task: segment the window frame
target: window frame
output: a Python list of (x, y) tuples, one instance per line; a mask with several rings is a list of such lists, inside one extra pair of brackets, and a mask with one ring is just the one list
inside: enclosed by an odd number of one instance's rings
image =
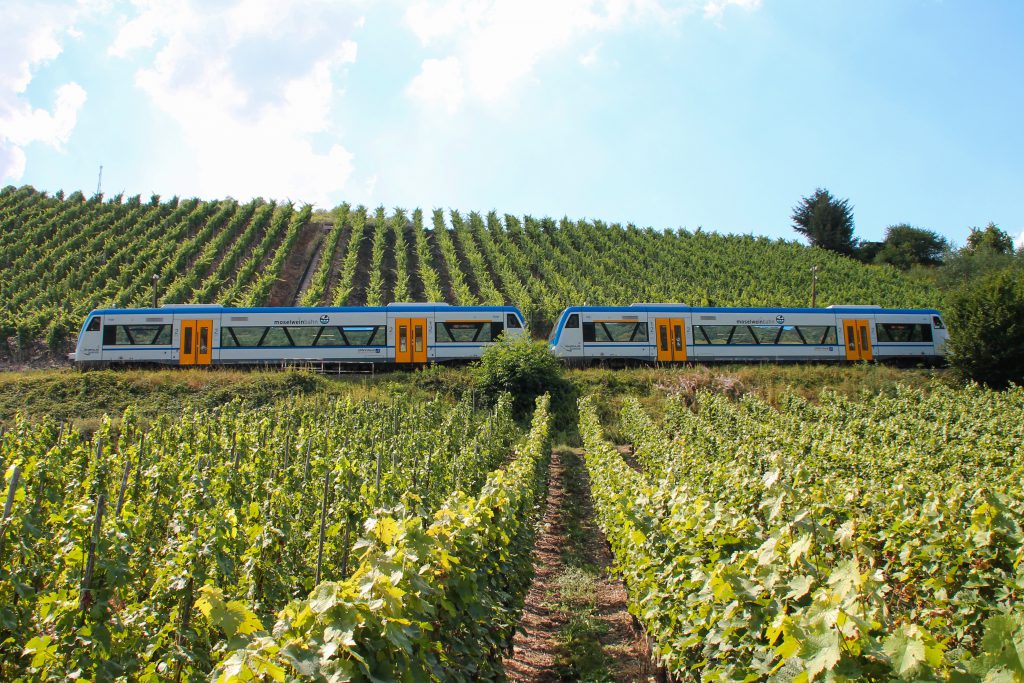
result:
[[(838, 346), (838, 336), (835, 325), (800, 325), (796, 324), (778, 325), (737, 325), (719, 324), (715, 325), (695, 324), (693, 328), (694, 345), (705, 346), (726, 346), (755, 345), (792, 347), (799, 346)], [(713, 341), (707, 328), (723, 328), (720, 333), (725, 335), (725, 328), (730, 329), (724, 341)], [(771, 328), (778, 328), (772, 341), (762, 341), (755, 330), (767, 331)], [(800, 341), (782, 342), (783, 337), (788, 328), (795, 332)], [(820, 340), (814, 340), (810, 335), (810, 329), (822, 329)], [(740, 334), (744, 337), (749, 335), (753, 341), (734, 341), (737, 337), (737, 331), (743, 328)], [(717, 332), (715, 339), (722, 340)], [(830, 342), (830, 335), (835, 335)]]
[[(504, 324), (500, 321), (488, 320), (434, 320), (434, 342), (440, 344), (482, 344), (495, 342), (504, 332)], [(462, 331), (468, 331), (471, 325), (476, 328), (473, 338), (468, 340), (456, 338), (450, 325), (463, 325)], [(487, 332), (487, 339), (481, 339), (485, 328)], [(454, 331), (461, 331), (456, 327)]]
[[(604, 344), (608, 343), (615, 344), (649, 344), (649, 326), (647, 322), (636, 320), (596, 320), (582, 323), (582, 338), (584, 344)], [(629, 335), (629, 339), (624, 340), (615, 338), (608, 326), (609, 325), (632, 325), (632, 329)], [(605, 339), (597, 340), (597, 334), (598, 325), (603, 331)], [(638, 334), (642, 334), (642, 339), (636, 339)]]
[[(173, 327), (171, 323), (120, 323), (103, 325), (101, 345), (105, 347), (122, 347), (126, 346), (143, 348), (152, 347), (171, 346), (173, 342)], [(149, 342), (136, 341), (136, 337), (129, 328), (156, 328)], [(122, 333), (127, 340), (126, 342), (119, 341)], [(140, 330), (136, 329), (137, 335)]]
[[(386, 325), (360, 325), (284, 326), (276, 325), (264, 326), (260, 325), (230, 326), (221, 326), (221, 348), (239, 349), (322, 348), (387, 347)], [(259, 340), (254, 344), (241, 344), (236, 331), (240, 329), (261, 330)], [(330, 327), (336, 330), (344, 344), (319, 344), (325, 333)], [(270, 345), (265, 343), (271, 331), (276, 329), (283, 330), (288, 343)], [(307, 332), (315, 328), (316, 333), (311, 344), (296, 344), (297, 328)], [(369, 331), (368, 344), (353, 344), (346, 331), (350, 332), (355, 331)], [(374, 343), (383, 328), (383, 341)], [(233, 344), (224, 344), (227, 335), (231, 337)]]

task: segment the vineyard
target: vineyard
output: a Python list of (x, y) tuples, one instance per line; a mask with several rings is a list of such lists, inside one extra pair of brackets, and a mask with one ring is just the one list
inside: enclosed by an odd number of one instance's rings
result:
[(441, 211), (367, 209), (343, 204), (315, 222), (311, 208), (256, 200), (247, 203), (115, 196), (49, 195), (29, 187), (5, 187), (0, 198), (0, 339), (12, 339), (15, 352), (44, 337), (53, 349), (75, 336), (86, 312), (92, 308), (148, 306), (152, 301), (155, 274), (161, 303), (218, 303), (241, 306), (380, 305), (396, 301), (443, 301), (455, 304), (511, 304), (520, 307), (537, 332), (544, 335), (558, 311), (570, 304), (627, 304), (639, 301), (688, 303), (694, 305), (809, 305), (811, 266), (818, 265), (818, 304), (867, 303), (889, 306), (936, 306), (936, 294), (889, 267), (867, 266), (831, 253), (780, 240), (679, 230), (664, 231), (592, 221)]
[(663, 421), (653, 420), (634, 400), (625, 403), (618, 428), (633, 448), (627, 459), (605, 439), (596, 406), (584, 400), (580, 420), (598, 519), (609, 540), (629, 594), (630, 608), (655, 644), (655, 654), (679, 679), (760, 680), (776, 675), (786, 680), (1024, 680), (1024, 513), (1022, 479), (1024, 472), (1024, 392), (939, 389), (928, 395), (909, 390), (863, 402), (825, 393), (816, 404), (790, 396), (778, 410), (749, 395), (738, 402), (705, 392), (691, 405), (680, 399), (670, 401)]
[(476, 680), (499, 667), (529, 581), (534, 514), (549, 446), (547, 400), (540, 400), (528, 435), (513, 423), (507, 395), (492, 409), (475, 409), (467, 402), (404, 403), (302, 402), (285, 407), (249, 408), (237, 403), (143, 426), (130, 409), (115, 429), (108, 421), (90, 438), (61, 423), (20, 421), (0, 438), (0, 457), (6, 501), (0, 531), (0, 680), (196, 680), (214, 673), (223, 681), (248, 680), (257, 673), (281, 681), (285, 672), (341, 680), (384, 680), (445, 670), (465, 672), (459, 680)]

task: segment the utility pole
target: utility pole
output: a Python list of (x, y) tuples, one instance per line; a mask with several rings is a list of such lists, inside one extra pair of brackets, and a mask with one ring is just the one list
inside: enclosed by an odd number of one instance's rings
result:
[(810, 269), (812, 276), (811, 306), (811, 308), (816, 308), (816, 287), (818, 267), (817, 265), (813, 265)]
[(102, 175), (103, 167), (104, 166), (100, 165), (99, 169), (97, 185), (96, 194), (97, 196), (100, 195), (101, 191)]
[(158, 308), (158, 288), (159, 274), (154, 273), (152, 277), (153, 293), (153, 309)]

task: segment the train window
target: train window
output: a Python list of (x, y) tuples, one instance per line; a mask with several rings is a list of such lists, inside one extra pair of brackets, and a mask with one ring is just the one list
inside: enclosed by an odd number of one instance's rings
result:
[(305, 326), (277, 327), (221, 327), (221, 346), (227, 348), (282, 347), (295, 346), (308, 347), (382, 346), (386, 343), (386, 336), (383, 332), (383, 326)]
[(733, 344), (755, 344), (759, 343), (754, 336), (749, 326), (743, 326), (737, 325), (734, 329), (734, 331), (728, 343)]
[(836, 327), (832, 326), (817, 326), (804, 325), (796, 327), (806, 344), (819, 345), (837, 345)]
[(735, 326), (729, 325), (694, 325), (693, 331), (695, 345), (734, 344), (801, 345), (836, 345), (836, 329), (830, 326), (797, 326), (787, 325), (783, 326), (767, 325)]
[(313, 346), (324, 328), (321, 326), (294, 326), (288, 328), (288, 332), (296, 346), (307, 347)]
[(630, 321), (596, 321), (596, 322), (583, 322), (583, 341), (593, 343), (621, 343), (648, 342), (648, 328), (646, 323)]
[(423, 343), (424, 326), (420, 324), (414, 324), (414, 352), (419, 353), (424, 350)]
[(221, 327), (221, 346), (226, 348), (237, 347), (253, 347), (257, 346), (265, 333), (267, 328), (263, 327), (245, 327)]
[(896, 323), (876, 323), (876, 331), (879, 342), (904, 343), (932, 342), (932, 329), (930, 325), (926, 324)]
[[(101, 318), (97, 316), (90, 319), (88, 326), (86, 331), (93, 332), (100, 331), (101, 327)], [(938, 320), (937, 316), (935, 320)]]
[(348, 326), (344, 327), (336, 328), (340, 333), (343, 340), (340, 344), (348, 346), (381, 346), (385, 345), (385, 335), (383, 326)]
[(775, 342), (777, 344), (790, 344), (803, 345), (808, 343), (796, 326), (781, 326), (779, 335)]
[(939, 316), (933, 316), (932, 320), (933, 322), (933, 327), (936, 329), (945, 329), (945, 325)]
[(574, 313), (569, 316), (565, 324), (565, 329), (577, 329), (579, 326), (579, 315)]
[(494, 341), (505, 330), (501, 322), (493, 323), (486, 321), (440, 321), (435, 323), (435, 339), (437, 343), (477, 343)]
[(294, 345), (284, 327), (269, 327), (259, 342), (259, 347), (288, 347)]
[(159, 345), (170, 345), (172, 338), (171, 325), (165, 324), (163, 325), (108, 325), (103, 327), (103, 344), (107, 346), (118, 345), (146, 346)]
[(757, 325), (749, 327), (759, 344), (777, 344), (783, 330), (783, 326), (769, 325)]
[(694, 326), (694, 343), (699, 345), (706, 344), (716, 345), (728, 343), (733, 331), (734, 326), (730, 325), (703, 325), (699, 326)]
[(506, 325), (508, 329), (521, 329), (521, 325), (516, 315), (509, 313), (506, 317)]
[(660, 325), (659, 328), (659, 342), (661, 350), (665, 351), (669, 351), (668, 336), (668, 325)]

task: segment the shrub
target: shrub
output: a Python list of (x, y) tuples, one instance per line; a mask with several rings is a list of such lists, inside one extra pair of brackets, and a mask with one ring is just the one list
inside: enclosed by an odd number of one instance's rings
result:
[(502, 336), (498, 342), (485, 349), (480, 359), (473, 367), (475, 387), (486, 399), (493, 402), (503, 392), (512, 394), (514, 414), (519, 418), (530, 414), (537, 397), (548, 392), (556, 393), (565, 383), (562, 378), (562, 365), (544, 341), (532, 341), (525, 335), (515, 337)]
[(947, 315), (950, 325), (951, 336), (949, 344), (950, 363), (969, 378), (993, 387), (1004, 387), (1009, 383), (1024, 384), (1024, 269), (1014, 268), (994, 273), (964, 285), (950, 296), (947, 307)]

